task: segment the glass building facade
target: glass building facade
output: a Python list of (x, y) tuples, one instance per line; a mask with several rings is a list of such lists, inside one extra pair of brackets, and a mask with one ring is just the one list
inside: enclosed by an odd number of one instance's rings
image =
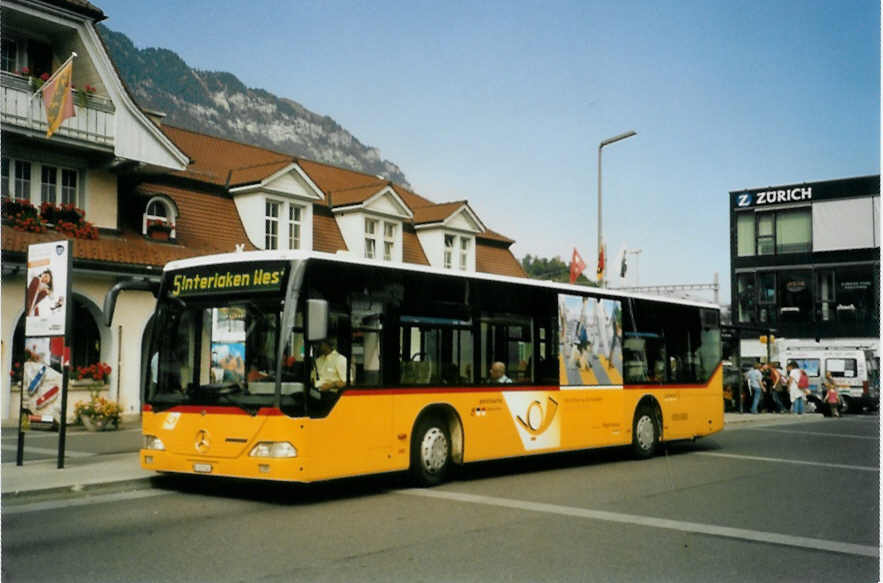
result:
[(863, 339), (876, 348), (879, 343), (880, 321), (880, 177), (876, 175), (830, 181), (730, 191), (732, 322), (737, 327), (775, 329), (778, 337), (820, 340), (848, 338)]

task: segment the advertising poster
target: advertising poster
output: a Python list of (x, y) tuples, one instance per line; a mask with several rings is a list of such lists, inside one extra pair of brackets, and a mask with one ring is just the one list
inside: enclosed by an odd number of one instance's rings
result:
[(562, 371), (562, 385), (571, 386), (622, 386), (622, 324), (621, 301), (601, 299), (564, 294), (558, 294), (559, 310), (560, 355)]
[(39, 338), (27, 338), (25, 342), (25, 361), (23, 365), (22, 408), (30, 412), (30, 421), (51, 424), (60, 424), (62, 414), (61, 410), (63, 385), (62, 360), (64, 349), (63, 337), (52, 338), (41, 337)]
[(29, 246), (27, 265), (27, 285), (25, 297), (25, 310), (26, 314), (25, 337), (48, 336), (63, 336), (65, 332), (68, 280), (68, 267), (70, 246), (68, 241), (60, 241)]
[(245, 349), (246, 327), (246, 310), (239, 307), (213, 308), (212, 315), (211, 351), (212, 358), (211, 367), (213, 383), (240, 382), (245, 380)]

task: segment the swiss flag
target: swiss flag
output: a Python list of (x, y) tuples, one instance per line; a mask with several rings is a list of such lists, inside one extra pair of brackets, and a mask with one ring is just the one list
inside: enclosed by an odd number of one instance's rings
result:
[(576, 248), (574, 247), (570, 267), (570, 283), (573, 284), (577, 279), (586, 267), (586, 265)]

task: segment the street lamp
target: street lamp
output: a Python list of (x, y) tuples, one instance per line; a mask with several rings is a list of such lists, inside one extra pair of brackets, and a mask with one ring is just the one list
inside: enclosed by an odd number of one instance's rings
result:
[[(602, 166), (602, 148), (607, 145), (617, 142), (636, 135), (636, 132), (632, 130), (616, 136), (607, 139), (600, 142), (598, 150), (598, 248), (598, 256), (600, 259), (602, 247), (602, 174), (601, 170)], [(604, 286), (603, 279), (603, 271), (601, 275), (602, 280), (601, 285)]]

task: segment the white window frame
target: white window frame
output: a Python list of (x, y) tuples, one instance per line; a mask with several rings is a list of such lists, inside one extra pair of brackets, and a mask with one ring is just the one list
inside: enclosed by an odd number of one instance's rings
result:
[[(59, 168), (48, 165), (42, 165), (40, 175), (40, 205), (44, 202), (49, 202), (55, 204), (58, 198), (59, 187), (58, 180)], [(52, 180), (47, 181), (47, 174)], [(52, 172), (47, 172), (50, 168)], [(48, 185), (52, 188), (47, 188)]]
[[(281, 201), (267, 198), (264, 202), (264, 250), (274, 250), (279, 249), (279, 235), (280, 211), (284, 203)], [(275, 214), (270, 214), (270, 209), (275, 209)]]
[[(142, 234), (147, 237), (148, 233), (147, 226), (149, 222), (160, 221), (172, 226), (170, 233), (170, 239), (176, 239), (176, 228), (177, 216), (173, 204), (166, 198), (162, 196), (154, 196), (148, 200), (144, 208), (144, 212), (142, 216)], [(151, 208), (157, 208), (153, 205), (160, 205), (165, 209), (166, 216), (150, 213)]]
[(288, 248), (296, 250), (301, 248), (303, 228), (302, 227), (305, 214), (305, 210), (302, 206), (289, 203), (287, 212), (288, 218)]
[[(12, 165), (11, 172), (11, 191), (13, 199), (21, 199), (32, 200), (32, 194), (34, 170), (34, 165), (31, 161), (15, 159)], [(22, 168), (22, 178), (19, 178), (19, 168)], [(27, 179), (24, 178), (24, 169), (27, 168)]]
[(66, 204), (72, 201), (65, 201), (66, 195), (72, 190), (65, 185), (65, 177), (68, 176), (73, 175), (75, 181), (75, 185), (72, 191), (73, 193), (73, 201), (72, 203), (76, 208), (79, 196), (79, 172), (73, 169), (60, 167), (57, 172), (61, 174), (61, 180), (56, 179), (58, 186), (57, 204)]
[(365, 243), (364, 254), (365, 258), (370, 259), (375, 259), (377, 255), (376, 251), (377, 245), (377, 234), (379, 221), (375, 218), (365, 217), (364, 222), (364, 239)]
[[(456, 246), (457, 240), (456, 235), (444, 234), (443, 245), (444, 243), (443, 267), (446, 269), (452, 269), (453, 265), (453, 252)], [(450, 245), (447, 244), (450, 240)]]
[(468, 255), (470, 247), (470, 239), (461, 235), (460, 240), (460, 248), (459, 252), (460, 258), (460, 270), (466, 271), (468, 267)]
[(393, 261), (393, 254), (397, 233), (397, 224), (392, 222), (385, 221), (383, 222), (384, 232), (384, 253), (383, 257), (384, 261)]
[[(44, 198), (44, 186), (43, 175), (44, 169), (49, 168), (53, 169), (55, 174), (55, 181), (52, 190), (52, 199), (47, 201), (59, 206), (63, 203), (63, 179), (65, 172), (72, 173), (76, 178), (76, 187), (74, 191), (74, 207), (84, 209), (85, 204), (81, 202), (82, 186), (84, 182), (84, 173), (81, 169), (49, 163), (10, 157), (2, 157), (8, 165), (8, 175), (0, 177), (4, 181), (1, 189), (4, 196), (15, 198), (25, 198), (37, 207), (48, 200)], [(16, 170), (20, 164), (30, 164), (30, 174), (27, 189), (27, 194), (23, 196), (17, 192), (17, 185), (21, 183), (16, 177)]]

